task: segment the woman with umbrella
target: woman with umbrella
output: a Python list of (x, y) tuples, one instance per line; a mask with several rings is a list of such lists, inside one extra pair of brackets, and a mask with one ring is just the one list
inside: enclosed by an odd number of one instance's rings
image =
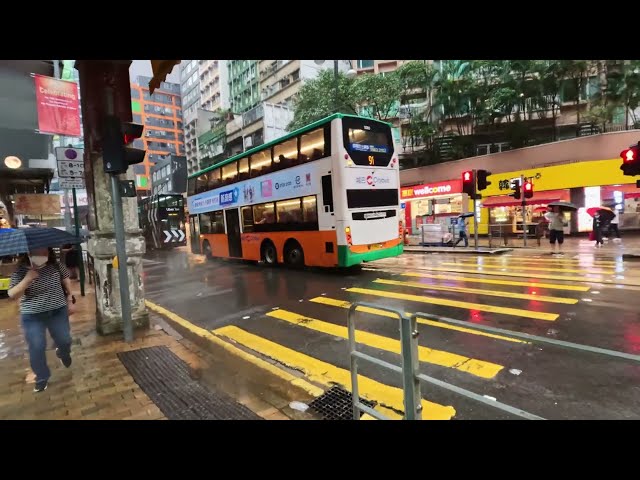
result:
[[(576, 210), (577, 208), (574, 204), (564, 201), (550, 202), (547, 206), (552, 210), (545, 215), (546, 218), (549, 223), (549, 234), (551, 246), (551, 254), (558, 254), (562, 255), (562, 247), (564, 240), (564, 229), (565, 223), (563, 210)], [(557, 250), (555, 246), (556, 241), (558, 245)]]
[(71, 343), (69, 315), (73, 313), (73, 306), (75, 299), (71, 293), (70, 274), (65, 266), (57, 262), (52, 246), (79, 242), (77, 238), (60, 230), (49, 228), (16, 229), (0, 235), (0, 256), (22, 254), (20, 263), (11, 277), (8, 293), (11, 299), (20, 299), (21, 322), (28, 347), (31, 367), (36, 377), (34, 392), (41, 392), (47, 389), (50, 373), (46, 358), (46, 329), (56, 344), (56, 354), (67, 369), (71, 364)]
[(596, 240), (595, 248), (603, 246), (603, 231), (604, 227), (615, 215), (613, 211), (606, 207), (601, 206), (599, 207), (592, 207), (587, 209), (587, 213), (593, 217), (592, 230), (590, 236), (590, 240)]

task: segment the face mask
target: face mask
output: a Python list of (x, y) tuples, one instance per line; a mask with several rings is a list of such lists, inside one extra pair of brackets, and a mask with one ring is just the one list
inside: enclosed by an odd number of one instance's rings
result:
[(36, 268), (39, 268), (48, 262), (48, 256), (34, 255), (33, 254), (30, 258), (32, 263)]

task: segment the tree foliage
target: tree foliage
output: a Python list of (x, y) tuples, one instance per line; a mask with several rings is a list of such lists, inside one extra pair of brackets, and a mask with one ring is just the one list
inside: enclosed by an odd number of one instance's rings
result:
[(403, 137), (411, 144), (430, 148), (439, 136), (465, 137), (479, 133), (500, 132), (512, 146), (525, 146), (531, 141), (534, 123), (551, 127), (551, 142), (558, 138), (557, 118), (566, 110), (576, 118), (576, 136), (580, 134), (580, 127), (586, 119), (604, 129), (623, 118), (625, 129), (637, 125), (636, 111), (640, 106), (640, 61), (615, 62), (600, 60), (444, 60), (435, 64), (425, 61), (409, 61), (394, 71), (383, 75), (365, 74), (351, 80), (339, 74), (337, 108), (335, 98), (336, 86), (333, 71), (325, 71), (302, 87), (295, 104), (294, 119), (289, 128), (300, 127), (338, 111), (345, 113), (365, 115), (382, 120), (401, 117), (403, 126)]

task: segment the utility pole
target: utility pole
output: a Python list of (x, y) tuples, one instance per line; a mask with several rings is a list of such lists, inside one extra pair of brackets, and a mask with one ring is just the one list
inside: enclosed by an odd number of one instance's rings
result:
[[(68, 197), (69, 189), (63, 189), (64, 217), (64, 221), (66, 232), (71, 232), (72, 228), (71, 221), (71, 211), (69, 201), (69, 195)], [(59, 79), (61, 78), (61, 73), (59, 64), (59, 60), (52, 60), (53, 64), (54, 74), (54, 78)], [(52, 151), (56, 152), (54, 147), (53, 149), (53, 136), (52, 139)], [(63, 142), (61, 140), (60, 146), (63, 146)]]

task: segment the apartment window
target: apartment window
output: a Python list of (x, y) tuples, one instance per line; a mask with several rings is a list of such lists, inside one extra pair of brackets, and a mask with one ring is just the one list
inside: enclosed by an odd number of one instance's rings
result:
[(139, 90), (135, 88), (131, 88), (131, 98), (134, 99), (139, 99), (140, 97), (140, 92)]
[(144, 165), (137, 164), (133, 166), (134, 172), (136, 174), (143, 175), (146, 173)]
[(374, 60), (357, 60), (357, 68), (372, 68), (374, 65)]

